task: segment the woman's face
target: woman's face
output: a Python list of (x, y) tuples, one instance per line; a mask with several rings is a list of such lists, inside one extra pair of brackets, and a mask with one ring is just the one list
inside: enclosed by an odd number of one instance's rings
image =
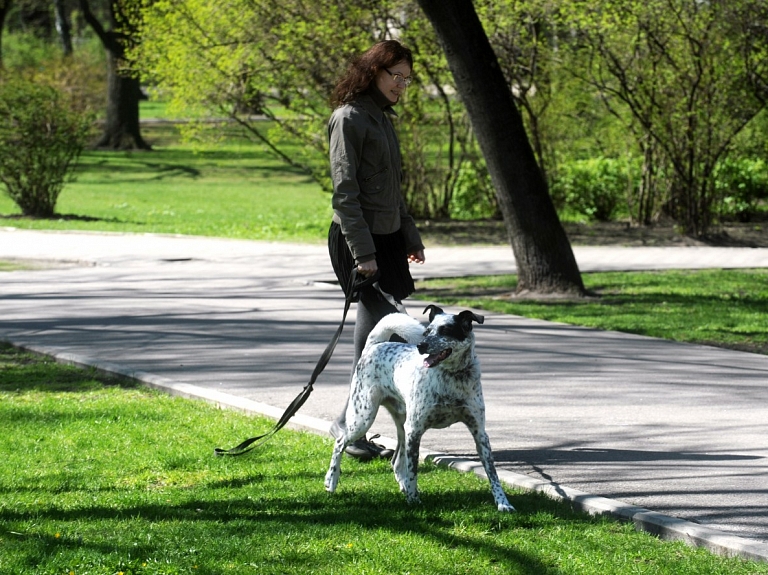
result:
[(376, 86), (392, 104), (396, 104), (410, 81), (411, 69), (407, 61), (402, 61), (392, 66), (379, 70), (375, 78), (375, 82)]

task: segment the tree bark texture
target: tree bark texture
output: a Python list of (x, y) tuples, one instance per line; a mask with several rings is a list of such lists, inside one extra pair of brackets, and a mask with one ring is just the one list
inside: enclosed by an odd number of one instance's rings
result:
[(518, 110), (486, 34), (470, 0), (417, 0), (420, 6), (432, 24), (445, 54), (489, 170), (494, 185), (517, 266), (518, 278), (517, 293), (558, 293), (583, 295), (585, 291), (572, 248), (549, 195), (545, 179), (537, 163)]
[(97, 147), (117, 150), (134, 149), (151, 149), (142, 136), (140, 130), (139, 104), (141, 97), (140, 83), (138, 78), (121, 74), (119, 69), (120, 60), (108, 51), (108, 76), (106, 121), (104, 132), (96, 144)]
[(108, 84), (106, 120), (103, 134), (97, 142), (95, 147), (114, 150), (137, 149), (151, 150), (151, 146), (142, 138), (139, 120), (139, 104), (141, 96), (139, 79), (131, 75), (121, 68), (125, 54), (125, 44), (128, 40), (124, 32), (117, 29), (114, 16), (119, 9), (119, 0), (111, 0), (110, 11), (112, 16), (109, 30), (105, 29), (90, 9), (89, 0), (80, 0), (80, 7), (84, 18), (100, 39), (107, 53), (108, 67)]

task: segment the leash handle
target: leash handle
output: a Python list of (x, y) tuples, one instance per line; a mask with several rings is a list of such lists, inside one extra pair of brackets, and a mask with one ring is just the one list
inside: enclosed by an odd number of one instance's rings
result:
[(346, 318), (352, 302), (356, 301), (356, 297), (360, 290), (378, 280), (379, 273), (357, 284), (358, 272), (354, 267), (347, 284), (344, 310), (341, 321), (334, 335), (319, 359), (307, 384), (286, 409), (274, 427), (264, 434), (247, 439), (238, 445), (229, 449), (215, 448), (213, 453), (217, 456), (239, 456), (249, 452), (266, 442), (269, 438), (285, 426), (304, 404), (313, 390), (313, 386), (317, 378), (326, 367), (333, 353), (342, 333)]

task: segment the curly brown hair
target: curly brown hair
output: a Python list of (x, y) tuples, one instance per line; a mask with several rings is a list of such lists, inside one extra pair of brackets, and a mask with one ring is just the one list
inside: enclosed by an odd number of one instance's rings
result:
[(381, 69), (391, 67), (405, 60), (413, 69), (413, 58), (411, 50), (394, 40), (386, 40), (376, 44), (351, 62), (346, 72), (334, 89), (331, 96), (331, 105), (335, 107), (351, 102), (358, 96), (367, 91), (376, 75)]

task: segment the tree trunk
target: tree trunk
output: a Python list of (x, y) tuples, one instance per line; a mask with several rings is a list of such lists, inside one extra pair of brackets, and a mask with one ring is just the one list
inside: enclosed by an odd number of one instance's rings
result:
[(4, 23), (12, 2), (11, 0), (0, 0), (0, 70), (4, 69), (3, 68), (2, 45), (2, 39), (4, 27)]
[(80, 0), (80, 6), (84, 18), (100, 39), (107, 53), (108, 65), (108, 86), (106, 119), (104, 132), (95, 145), (99, 148), (118, 150), (135, 149), (151, 150), (151, 146), (141, 137), (139, 118), (140, 86), (138, 78), (130, 76), (120, 68), (125, 52), (125, 42), (129, 41), (124, 32), (116, 30), (114, 14), (119, 11), (116, 5), (117, 0), (111, 0), (111, 9), (112, 19), (110, 30), (105, 29), (91, 11), (87, 0)]
[(61, 41), (64, 54), (67, 56), (71, 55), (73, 51), (71, 33), (71, 29), (68, 12), (66, 8), (64, 0), (54, 0), (56, 23), (56, 27)]
[(95, 147), (114, 150), (141, 149), (148, 150), (152, 148), (145, 142), (140, 132), (139, 104), (141, 97), (140, 84), (138, 78), (122, 75), (118, 69), (120, 61), (112, 52), (108, 51), (108, 90), (106, 117), (104, 132), (97, 142)]
[(517, 266), (518, 276), (517, 293), (555, 293), (584, 295), (585, 291), (579, 270), (568, 239), (556, 213), (544, 178), (527, 137), (521, 117), (486, 34), (470, 0), (417, 0), (436, 31), (485, 159), (494, 185)]

